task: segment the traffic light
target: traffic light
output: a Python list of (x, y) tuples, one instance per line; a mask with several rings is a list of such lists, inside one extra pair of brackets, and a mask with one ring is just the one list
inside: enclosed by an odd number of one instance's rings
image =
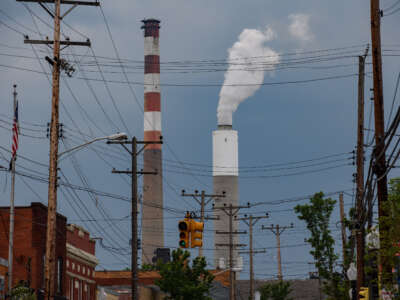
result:
[(191, 245), (189, 245), (190, 225), (190, 220), (185, 218), (185, 220), (183, 220), (179, 221), (178, 226), (180, 232), (179, 235), (180, 241), (179, 239), (179, 244), (180, 248), (187, 248)]
[(204, 224), (203, 222), (199, 222), (192, 220), (190, 220), (191, 226), (190, 224), (191, 242), (191, 248), (200, 247), (204, 246), (203, 245), (203, 236)]
[(369, 288), (367, 287), (360, 287), (360, 289), (359, 293), (360, 299), (364, 299), (368, 300), (369, 298)]

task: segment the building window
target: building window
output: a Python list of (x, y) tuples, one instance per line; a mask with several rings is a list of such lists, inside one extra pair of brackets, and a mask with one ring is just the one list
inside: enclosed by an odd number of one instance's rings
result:
[(75, 268), (75, 263), (72, 262), (72, 270), (76, 269)]
[(77, 265), (77, 271), (80, 272), (80, 265)]
[(60, 294), (62, 294), (62, 290), (63, 272), (63, 258), (61, 257), (60, 256), (57, 260), (57, 292)]
[(69, 282), (70, 288), (69, 286), (70, 295), (69, 299), (71, 300), (75, 299), (73, 298), (74, 294), (74, 281), (71, 277), (69, 280)]
[(67, 258), (66, 265), (67, 263), (67, 268), (69, 268), (69, 260)]
[(82, 267), (82, 271), (83, 275), (85, 275), (85, 271), (86, 271), (85, 267)]

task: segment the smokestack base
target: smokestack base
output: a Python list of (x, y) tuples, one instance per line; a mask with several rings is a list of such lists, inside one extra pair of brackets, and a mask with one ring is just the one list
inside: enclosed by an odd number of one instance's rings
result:
[(232, 125), (218, 125), (218, 130), (230, 130), (234, 129), (232, 127)]

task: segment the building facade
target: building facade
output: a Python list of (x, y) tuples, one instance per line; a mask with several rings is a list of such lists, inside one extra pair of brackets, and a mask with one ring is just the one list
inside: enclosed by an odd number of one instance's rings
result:
[[(28, 206), (15, 207), (14, 239), (13, 258), (13, 270), (12, 287), (16, 286), (18, 283), (23, 282), (37, 291), (44, 289), (44, 270), (47, 222), (47, 207), (41, 203), (34, 203)], [(55, 285), (56, 296), (65, 296), (65, 270), (64, 266), (66, 258), (66, 226), (67, 218), (57, 213), (56, 222), (56, 253), (57, 265)], [(0, 207), (0, 257), (8, 260), (9, 234), (9, 207)], [(7, 290), (7, 282), (5, 285)]]
[(0, 300), (6, 299), (5, 298), (5, 288), (6, 280), (8, 265), (8, 261), (5, 259), (1, 257), (0, 258)]
[(96, 300), (96, 283), (94, 279), (94, 270), (98, 263), (98, 261), (95, 255), (95, 240), (91, 238), (89, 232), (77, 225), (71, 224), (67, 226), (67, 234), (66, 253), (67, 257), (66, 264), (66, 285), (67, 289), (66, 294), (67, 298), (71, 300)]

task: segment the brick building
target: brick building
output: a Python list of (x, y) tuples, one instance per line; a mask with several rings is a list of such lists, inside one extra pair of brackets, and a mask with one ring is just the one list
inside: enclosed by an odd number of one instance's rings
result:
[[(47, 216), (47, 207), (43, 204), (35, 202), (28, 206), (15, 207), (14, 243), (13, 258), (13, 287), (21, 281), (28, 282), (31, 288), (38, 290), (43, 289), (44, 285), (44, 264), (46, 240)], [(57, 213), (56, 224), (56, 260), (57, 271), (55, 283), (55, 290), (57, 295), (65, 295), (66, 286), (65, 283), (65, 272), (64, 263), (66, 259), (66, 228), (67, 218)], [(9, 221), (9, 207), (0, 207), (0, 256), (8, 260)]]
[(67, 240), (66, 249), (67, 253), (66, 270), (66, 276), (67, 274), (66, 283), (67, 289), (66, 294), (68, 299), (73, 300), (96, 300), (96, 283), (94, 279), (94, 270), (98, 262), (97, 258), (95, 256), (95, 240), (90, 238), (90, 234), (86, 230), (79, 226), (73, 224), (67, 225)]
[(1, 257), (0, 258), (0, 298), (1, 300), (5, 298), (5, 291), (6, 279), (7, 279), (6, 275), (8, 268), (8, 261), (5, 259)]

